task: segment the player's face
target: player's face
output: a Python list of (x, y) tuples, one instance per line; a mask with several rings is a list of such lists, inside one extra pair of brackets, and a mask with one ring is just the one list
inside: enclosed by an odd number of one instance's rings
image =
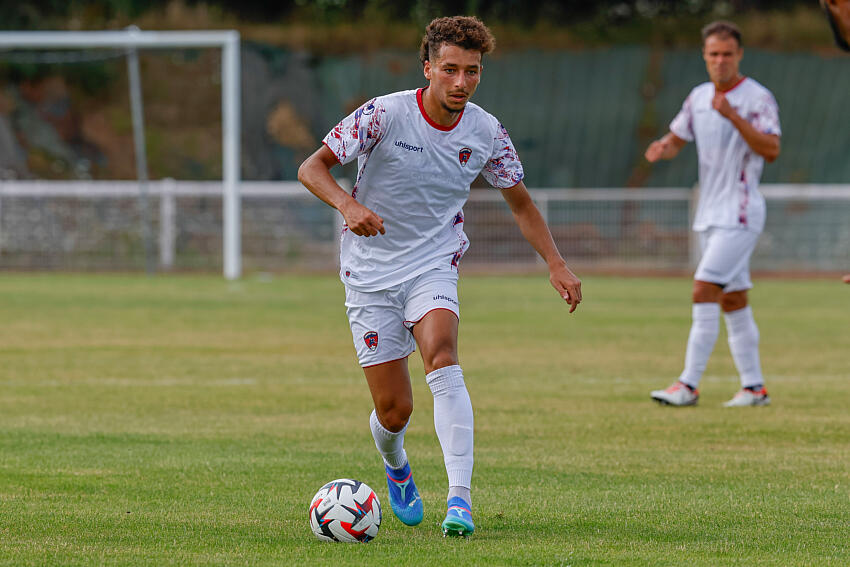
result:
[(835, 36), (836, 44), (841, 48), (850, 52), (850, 0), (821, 0), (821, 4), (825, 10), (828, 17)]
[(434, 60), (425, 62), (424, 71), (425, 76), (430, 82), (429, 88), (441, 106), (450, 113), (460, 112), (475, 91), (480, 81), (482, 55), (479, 51), (465, 49), (455, 45), (443, 44)]
[(735, 38), (722, 36), (714, 34), (706, 38), (703, 50), (703, 55), (710, 78), (716, 84), (725, 85), (735, 80), (738, 75), (739, 65), (743, 55), (743, 50), (738, 43)]

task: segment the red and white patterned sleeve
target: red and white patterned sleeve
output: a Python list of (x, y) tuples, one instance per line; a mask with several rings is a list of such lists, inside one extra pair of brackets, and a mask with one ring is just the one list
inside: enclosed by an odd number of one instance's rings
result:
[(513, 144), (506, 130), (502, 124), (498, 123), (494, 140), (492, 153), (481, 173), (485, 180), (492, 186), (499, 189), (511, 188), (521, 182), (524, 176), (523, 168)]
[(350, 162), (360, 155), (368, 152), (383, 137), (386, 119), (386, 109), (377, 97), (365, 103), (337, 124), (324, 138), (323, 142), (335, 155), (342, 165)]
[(781, 136), (781, 129), (779, 117), (778, 105), (772, 93), (766, 92), (759, 99), (755, 106), (755, 110), (752, 117), (748, 120), (753, 127), (764, 134), (769, 134)]
[(669, 127), (670, 131), (680, 139), (690, 142), (694, 140), (693, 123), (692, 104), (691, 100), (693, 95), (693, 91), (685, 100), (680, 111), (674, 118)]

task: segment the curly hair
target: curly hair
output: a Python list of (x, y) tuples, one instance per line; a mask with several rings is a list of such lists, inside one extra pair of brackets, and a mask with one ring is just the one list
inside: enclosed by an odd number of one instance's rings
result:
[(721, 38), (732, 38), (736, 40), (739, 47), (742, 46), (742, 35), (740, 29), (733, 23), (728, 21), (720, 20), (711, 23), (702, 28), (701, 32), (703, 44), (704, 45), (709, 36), (717, 35)]
[(437, 55), (442, 44), (454, 45), (466, 49), (478, 51), (483, 55), (492, 51), (495, 46), (495, 39), (484, 23), (474, 16), (453, 16), (433, 19), (427, 27), (420, 46), (420, 60), (423, 64)]

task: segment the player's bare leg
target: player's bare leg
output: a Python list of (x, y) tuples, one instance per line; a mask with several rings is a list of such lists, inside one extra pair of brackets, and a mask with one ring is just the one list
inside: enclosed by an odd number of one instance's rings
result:
[(468, 536), (475, 530), (471, 515), (471, 479), (473, 463), (473, 415), (471, 402), (458, 361), (457, 348), (458, 318), (451, 310), (437, 309), (428, 313), (412, 329), (421, 353), (426, 373), (426, 379), (434, 397), (434, 415), (435, 427), (443, 452), (449, 483), (446, 517), (442, 524), (444, 535)]
[(395, 433), (401, 431), (407, 424), (413, 409), (413, 397), (408, 367), (407, 358), (405, 358), (363, 368), (364, 373), (372, 396), (376, 413), (381, 424), (388, 430)]
[(413, 333), (421, 354), (426, 374), (430, 373), (439, 368), (458, 364), (458, 318), (453, 312), (445, 309), (436, 309), (427, 313), (413, 328)]
[(371, 392), (375, 409), (370, 417), (370, 426), (376, 445), (385, 463), (389, 496), (393, 512), (406, 525), (416, 525), (422, 521), (423, 515), (422, 502), (412, 476), (406, 452), (403, 447), (404, 434), (413, 408), (413, 398), (406, 356), (405, 358), (363, 368)]
[(725, 403), (725, 407), (762, 406), (770, 404), (770, 398), (765, 388), (761, 369), (759, 351), (759, 331), (748, 303), (747, 290), (741, 290), (722, 294), (721, 304), (727, 329), (729, 347), (741, 378), (741, 388), (732, 399)]

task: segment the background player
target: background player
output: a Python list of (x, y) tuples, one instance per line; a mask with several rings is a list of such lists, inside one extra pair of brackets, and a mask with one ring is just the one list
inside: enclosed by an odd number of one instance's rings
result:
[[(355, 345), (375, 405), (369, 422), (376, 445), (385, 462), (392, 510), (401, 521), (412, 526), (422, 521), (423, 509), (402, 442), (414, 406), (406, 359), (418, 345), (434, 400), (434, 424), (444, 456), (449, 483), (444, 534), (467, 535), (473, 532), (470, 489), (473, 464), (473, 411), (457, 355), (459, 305), (457, 292), (458, 262), (468, 246), (462, 209), (468, 197), (470, 184), (480, 173), (493, 186), (501, 190), (523, 234), (548, 263), (551, 283), (573, 311), (581, 301), (581, 283), (567, 267), (523, 182), (523, 169), (508, 134), (498, 121), (469, 100), (480, 82), (483, 55), (495, 45), (489, 30), (475, 17), (439, 18), (429, 23), (419, 51), (428, 87), (381, 96), (366, 103), (337, 125), (324, 139), (324, 145), (301, 165), (298, 177), (312, 193), (341, 212), (346, 222), (342, 235), (340, 276), (345, 286), (347, 312)], [(358, 157), (358, 176), (351, 196), (334, 181), (329, 171), (336, 163), (348, 163)]]
[(703, 54), (710, 80), (694, 88), (670, 125), (670, 132), (646, 148), (645, 157), (651, 162), (675, 157), (688, 141), (696, 141), (699, 160), (700, 195), (693, 227), (699, 236), (702, 256), (694, 277), (692, 323), (686, 350), (685, 367), (678, 380), (665, 390), (652, 391), (651, 397), (660, 403), (681, 406), (696, 404), (699, 394), (697, 388), (718, 335), (720, 310), (724, 311), (730, 349), (741, 378), (741, 389), (725, 406), (767, 405), (770, 401), (762, 376), (758, 349), (759, 333), (748, 303), (747, 290), (751, 288), (749, 260), (765, 222), (765, 201), (757, 189), (765, 160), (773, 162), (779, 155), (781, 134), (776, 101), (770, 91), (754, 80), (740, 75), (739, 65), (743, 55), (740, 30), (733, 23), (720, 21), (703, 28)]

